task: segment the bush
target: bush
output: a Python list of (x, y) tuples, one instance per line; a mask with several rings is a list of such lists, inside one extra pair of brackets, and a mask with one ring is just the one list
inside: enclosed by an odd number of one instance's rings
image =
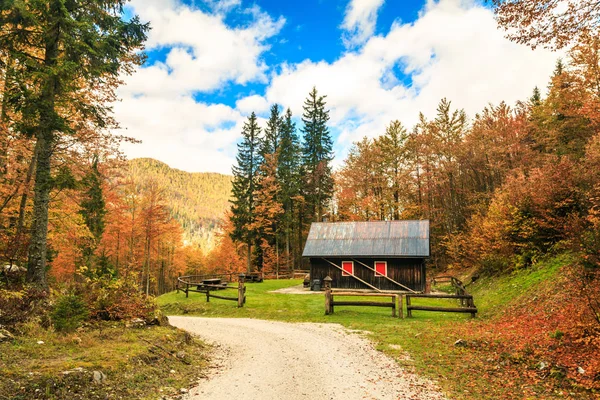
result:
[(46, 315), (47, 309), (47, 292), (31, 287), (26, 287), (20, 286), (7, 289), (0, 288), (0, 324), (9, 327), (14, 327), (19, 324), (26, 323), (32, 319), (41, 318)]
[(148, 321), (154, 319), (154, 312), (158, 308), (153, 298), (145, 296), (139, 289), (135, 281), (122, 279), (116, 279), (109, 276), (88, 279), (83, 286), (83, 292), (90, 311), (90, 317), (101, 320), (110, 321), (129, 320), (135, 318), (140, 318)]
[(66, 295), (60, 297), (57, 301), (51, 316), (52, 321), (55, 329), (59, 331), (70, 332), (78, 328), (84, 320), (85, 321), (89, 316), (89, 312), (85, 301), (80, 297), (76, 295)]

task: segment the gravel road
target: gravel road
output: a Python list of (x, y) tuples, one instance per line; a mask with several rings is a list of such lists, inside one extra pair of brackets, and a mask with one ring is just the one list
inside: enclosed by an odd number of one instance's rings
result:
[(432, 382), (401, 369), (392, 359), (375, 350), (372, 343), (358, 334), (335, 324), (289, 323), (248, 319), (234, 319), (183, 317), (168, 317), (171, 324), (197, 335), (206, 341), (216, 346), (208, 379), (201, 381), (199, 386), (188, 393), (188, 400), (202, 399), (221, 400), (237, 398), (247, 400), (296, 399), (331, 400), (445, 399)]

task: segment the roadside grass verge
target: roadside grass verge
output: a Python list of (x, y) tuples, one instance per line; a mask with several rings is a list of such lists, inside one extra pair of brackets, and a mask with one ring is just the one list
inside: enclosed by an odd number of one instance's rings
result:
[[(519, 360), (511, 358), (511, 354), (497, 354), (494, 346), (503, 339), (494, 332), (494, 321), (502, 319), (503, 312), (510, 307), (516, 307), (525, 298), (530, 299), (547, 289), (559, 272), (560, 267), (571, 260), (571, 256), (563, 255), (539, 263), (530, 269), (518, 271), (508, 276), (496, 278), (482, 278), (467, 288), (473, 294), (479, 311), (478, 318), (472, 319), (466, 314), (413, 311), (413, 318), (400, 319), (391, 317), (391, 310), (387, 308), (365, 307), (336, 307), (334, 315), (324, 316), (324, 294), (278, 294), (271, 291), (302, 284), (301, 280), (268, 281), (247, 284), (247, 304), (239, 310), (233, 302), (212, 299), (207, 304), (205, 295), (190, 292), (188, 299), (184, 293), (167, 293), (156, 300), (163, 311), (169, 315), (184, 315), (210, 317), (252, 318), (296, 322), (338, 323), (352, 330), (366, 331), (379, 350), (395, 358), (400, 365), (434, 379), (452, 399), (495, 399), (596, 398), (594, 393), (568, 386), (566, 391), (563, 379), (547, 376), (540, 381), (535, 360)], [(454, 300), (427, 299), (413, 299), (413, 304), (454, 306)]]
[[(0, 399), (22, 400), (45, 399), (155, 399), (179, 394), (181, 389), (194, 386), (206, 365), (205, 353), (207, 349), (201, 342), (185, 332), (169, 326), (146, 326), (138, 328), (126, 327), (124, 323), (95, 323), (70, 334), (57, 333), (51, 330), (43, 329), (33, 324), (26, 325), (22, 334), (0, 344)], [(104, 374), (103, 383), (94, 382), (94, 370)]]

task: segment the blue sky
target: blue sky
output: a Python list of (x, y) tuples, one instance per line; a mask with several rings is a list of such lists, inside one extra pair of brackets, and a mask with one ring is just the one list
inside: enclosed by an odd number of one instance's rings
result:
[(289, 1), (257, 0), (132, 0), (127, 13), (136, 14), (153, 26), (147, 45), (148, 62), (133, 75), (124, 77), (125, 84), (119, 91), (120, 101), (114, 105), (116, 116), (123, 129), (118, 132), (143, 140), (141, 145), (127, 145), (124, 150), (132, 157), (154, 157), (182, 170), (230, 172), (244, 119), (253, 110), (262, 118), (267, 117), (270, 104), (277, 103), (300, 115), (302, 102), (314, 84), (327, 97), (331, 115), (330, 128), (335, 140), (336, 166), (342, 161), (353, 141), (382, 134), (390, 120), (398, 119), (411, 128), (421, 111), (431, 117), (441, 97), (446, 97), (473, 116), (489, 103), (512, 102), (528, 97), (534, 86), (544, 87), (558, 55), (544, 50), (533, 50), (507, 41), (496, 25), (491, 11), (476, 0), (321, 0)]
[[(286, 22), (277, 36), (265, 41), (271, 47), (261, 55), (266, 63), (275, 67), (282, 62), (299, 63), (306, 59), (317, 61), (333, 62), (347, 50), (341, 35), (343, 31), (341, 27), (348, 4), (348, 0), (305, 0), (299, 7), (297, 1), (282, 1), (267, 0), (263, 1), (240, 1), (240, 10), (256, 5), (271, 16), (285, 16)], [(423, 6), (423, 0), (398, 0), (382, 4), (377, 13), (378, 17), (374, 34), (384, 34), (395, 21), (414, 22)], [(195, 98), (200, 101), (217, 102), (233, 106), (238, 99), (265, 91), (266, 83), (253, 82), (240, 85), (227, 85), (212, 91), (196, 93)], [(242, 28), (252, 23), (252, 15), (244, 12), (231, 12), (224, 16), (224, 21), (230, 28)], [(148, 50), (148, 65), (165, 61), (170, 48), (166, 47)], [(211, 12), (210, 3), (186, 0), (181, 3), (197, 8), (207, 13)], [(398, 78), (403, 79), (409, 78), (397, 70)]]

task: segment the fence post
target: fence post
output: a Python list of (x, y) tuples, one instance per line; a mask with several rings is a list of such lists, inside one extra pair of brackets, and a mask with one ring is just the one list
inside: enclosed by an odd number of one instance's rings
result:
[(410, 295), (406, 295), (407, 313), (407, 317), (412, 317), (412, 310), (410, 308), (411, 303), (410, 299)]
[(331, 284), (332, 278), (328, 276), (323, 279), (323, 280), (325, 288), (325, 315), (329, 315), (333, 313), (332, 304), (332, 299)]
[(210, 302), (210, 288), (206, 288), (206, 296), (207, 302)]
[(392, 317), (396, 317), (396, 314), (397, 298), (399, 296), (395, 295), (391, 295), (392, 301)]
[(190, 297), (189, 296), (189, 283), (186, 282), (186, 291), (185, 289), (186, 294), (186, 298)]
[(399, 317), (400, 319), (404, 319), (403, 308), (403, 296), (404, 295), (401, 294), (397, 295), (398, 299), (398, 303)]
[(244, 273), (239, 275), (238, 294), (238, 308), (244, 307), (243, 306), (245, 302), (245, 287), (244, 285), (245, 277)]

